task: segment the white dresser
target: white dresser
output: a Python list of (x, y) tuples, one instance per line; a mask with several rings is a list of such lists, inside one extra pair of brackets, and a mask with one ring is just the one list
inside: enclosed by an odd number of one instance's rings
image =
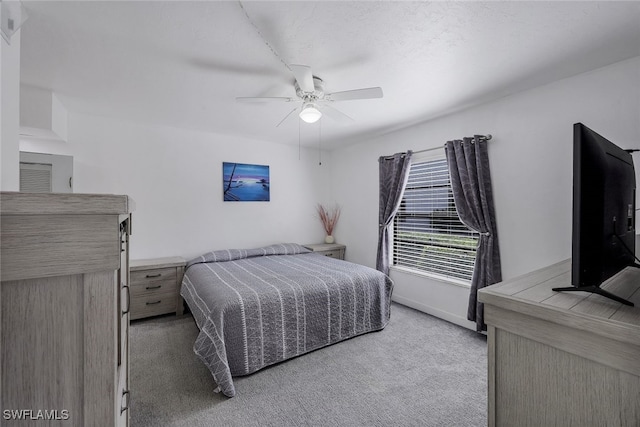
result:
[(105, 195), (4, 193), (0, 194), (1, 229), (0, 342), (0, 407), (3, 426), (59, 425), (66, 426), (129, 426), (129, 353), (128, 344), (129, 322), (129, 242), (132, 202), (127, 196)]

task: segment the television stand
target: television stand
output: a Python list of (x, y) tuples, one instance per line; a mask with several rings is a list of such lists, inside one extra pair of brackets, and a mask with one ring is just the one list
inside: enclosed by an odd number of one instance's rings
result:
[[(629, 306), (633, 306), (635, 305), (631, 302), (618, 296), (611, 293), (596, 286), (574, 287), (572, 286), (570, 287), (552, 288), (552, 291), (561, 292), (572, 292), (581, 291), (585, 292), (594, 293), (616, 301)], [(634, 265), (636, 267), (640, 268), (640, 266)]]
[[(600, 295), (618, 302), (628, 306), (634, 306), (634, 304), (629, 301), (602, 289), (598, 286), (592, 286), (576, 287), (570, 286), (572, 287), (560, 287), (552, 288), (552, 291), (561, 292), (573, 292), (582, 291), (590, 293), (594, 293)], [(629, 267), (640, 268), (640, 264), (636, 263), (632, 263), (628, 265)]]
[(577, 292), (559, 293), (551, 291), (553, 287), (569, 286), (571, 282), (571, 260), (566, 261), (486, 287), (478, 291), (478, 300), (484, 304), (485, 321), (487, 325), (488, 399), (488, 427), (536, 426), (639, 426), (640, 412), (640, 269), (626, 269), (603, 284), (602, 288), (629, 299), (637, 305), (632, 307)]

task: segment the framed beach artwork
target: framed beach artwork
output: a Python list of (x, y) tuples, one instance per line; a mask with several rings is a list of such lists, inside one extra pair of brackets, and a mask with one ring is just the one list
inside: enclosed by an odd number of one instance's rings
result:
[(237, 163), (223, 162), (223, 201), (270, 201), (270, 190), (269, 165), (261, 165)]

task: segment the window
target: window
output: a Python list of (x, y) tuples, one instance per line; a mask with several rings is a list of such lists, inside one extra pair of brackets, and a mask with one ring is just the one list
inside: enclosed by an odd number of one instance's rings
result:
[(410, 169), (408, 181), (399, 210), (394, 220), (394, 238), (393, 265), (400, 266), (433, 274), (470, 282), (472, 277), (477, 245), (479, 237), (478, 233), (471, 230), (460, 221), (454, 203), (447, 162), (445, 158), (432, 158), (427, 160), (413, 159)]

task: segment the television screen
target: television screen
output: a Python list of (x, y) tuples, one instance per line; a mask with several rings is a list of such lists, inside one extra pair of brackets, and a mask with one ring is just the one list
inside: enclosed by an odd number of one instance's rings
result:
[(635, 193), (636, 189), (634, 163), (631, 154), (582, 124), (577, 122), (574, 126), (572, 259), (572, 288), (553, 288), (559, 291), (584, 291), (597, 293), (625, 304), (634, 305), (628, 301), (599, 288), (602, 283), (626, 267), (635, 265)]

